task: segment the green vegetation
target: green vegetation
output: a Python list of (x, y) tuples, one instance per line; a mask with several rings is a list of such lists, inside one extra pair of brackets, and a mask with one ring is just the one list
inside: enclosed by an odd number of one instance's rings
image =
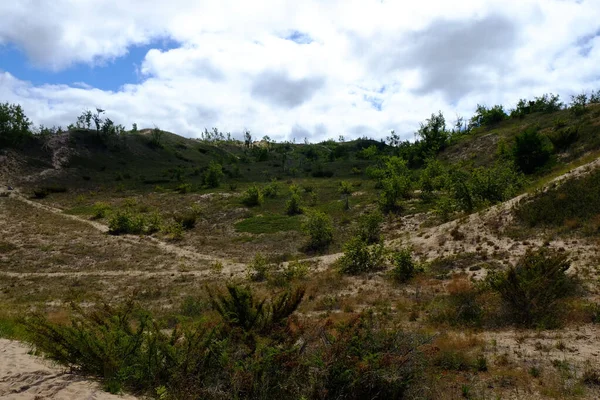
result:
[(30, 139), (32, 135), (30, 130), (31, 122), (25, 114), (21, 106), (16, 104), (0, 103), (0, 148), (5, 147), (19, 147), (26, 143)]
[(324, 213), (319, 211), (309, 211), (306, 221), (302, 225), (302, 230), (309, 236), (309, 240), (306, 245), (307, 249), (317, 251), (326, 249), (333, 241), (333, 228), (331, 218)]
[(385, 258), (385, 248), (382, 242), (370, 245), (360, 236), (355, 236), (344, 245), (344, 254), (338, 261), (340, 272), (347, 274), (358, 274), (377, 271), (384, 268)]
[(581, 230), (587, 234), (594, 235), (600, 234), (600, 172), (596, 171), (579, 178), (566, 181), (558, 186), (536, 195), (531, 200), (523, 202), (515, 209), (515, 214), (520, 221), (530, 227), (544, 226), (558, 228), (565, 228), (569, 230)]
[(248, 218), (235, 224), (235, 227), (238, 232), (244, 232), (256, 234), (271, 233), (286, 231), (301, 231), (301, 220), (299, 216), (290, 217), (279, 215), (262, 215)]
[(554, 252), (546, 249), (542, 249), (535, 252), (528, 252), (515, 267), (511, 267), (506, 271), (492, 275), (488, 280), (489, 284), (493, 290), (499, 293), (504, 305), (508, 318), (513, 322), (520, 325), (550, 328), (560, 325), (560, 313), (565, 311), (564, 304), (564, 299), (572, 295), (576, 288), (576, 280), (566, 273), (570, 266), (570, 262), (566, 254)]

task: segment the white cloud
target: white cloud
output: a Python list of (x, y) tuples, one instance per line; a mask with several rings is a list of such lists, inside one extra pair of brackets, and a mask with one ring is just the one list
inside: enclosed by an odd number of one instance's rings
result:
[[(308, 137), (312, 140), (367, 135), (384, 138), (391, 128), (410, 139), (419, 122), (441, 109), (450, 121), (458, 114), (469, 117), (477, 103), (513, 105), (520, 97), (530, 97), (552, 91), (564, 95), (600, 87), (599, 1), (525, 0), (508, 4), (501, 0), (448, 2), (440, 0), (405, 1), (339, 0), (295, 2), (272, 0), (258, 2), (173, 0), (169, 1), (70, 0), (0, 2), (0, 15), (4, 16), (0, 31), (0, 44), (17, 46), (25, 52), (34, 66), (51, 71), (67, 69), (78, 62), (111, 69), (111, 61), (127, 53), (129, 47), (168, 38), (182, 45), (167, 51), (149, 50), (139, 68), (141, 82), (127, 83), (117, 91), (95, 90), (82, 81), (70, 86), (44, 85), (38, 86), (19, 80), (19, 70), (0, 72), (0, 100), (20, 102), (36, 123), (67, 125), (85, 108), (103, 107), (117, 123), (159, 127), (188, 136), (196, 136), (205, 128), (215, 127), (237, 134), (247, 127), (258, 136), (267, 135), (277, 139)], [(285, 37), (300, 37), (299, 44)]]

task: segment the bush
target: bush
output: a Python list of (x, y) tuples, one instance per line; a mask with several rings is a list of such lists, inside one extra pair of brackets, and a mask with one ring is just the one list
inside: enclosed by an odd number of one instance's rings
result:
[(390, 273), (393, 279), (398, 282), (404, 283), (409, 281), (419, 272), (423, 269), (413, 260), (412, 249), (408, 248), (404, 248), (391, 254), (391, 260), (393, 267)]
[(189, 193), (193, 191), (193, 188), (191, 184), (187, 183), (183, 183), (179, 185), (174, 189), (177, 193), (182, 194), (184, 194)]
[(341, 272), (347, 274), (358, 274), (375, 271), (383, 268), (385, 257), (385, 248), (382, 242), (369, 246), (365, 240), (359, 236), (355, 236), (344, 245), (344, 255), (339, 259), (338, 263)]
[(197, 213), (191, 209), (190, 211), (180, 212), (173, 215), (174, 221), (180, 225), (185, 230), (189, 230), (194, 228), (197, 220)]
[(471, 119), (470, 123), (470, 127), (480, 127), (484, 126), (488, 127), (498, 123), (508, 118), (508, 116), (504, 110), (502, 105), (496, 105), (489, 109), (482, 105), (477, 105), (475, 115)]
[(227, 294), (214, 294), (209, 291), (213, 308), (220, 314), (224, 321), (232, 327), (240, 328), (246, 332), (255, 331), (269, 332), (276, 328), (284, 326), (287, 319), (299, 306), (304, 296), (305, 288), (297, 288), (293, 290), (287, 290), (277, 297), (270, 300), (264, 299), (256, 299), (254, 294), (250, 288), (229, 284), (227, 287)]
[(102, 202), (96, 202), (92, 207), (92, 219), (100, 219), (105, 217), (107, 213), (111, 210), (111, 206), (109, 204)]
[(554, 147), (556, 149), (559, 151), (563, 151), (567, 150), (570, 146), (578, 140), (579, 136), (579, 132), (577, 127), (569, 127), (567, 128), (561, 129), (554, 132), (549, 135), (548, 136)]
[(407, 198), (410, 191), (411, 182), (408, 176), (394, 175), (388, 178), (387, 178), (382, 181), (382, 192), (380, 196), (380, 208), (385, 212), (397, 212), (401, 210), (399, 202), (402, 198)]
[(286, 203), (285, 210), (286, 214), (290, 216), (301, 214), (303, 213), (303, 211), (301, 205), (301, 201), (300, 197), (297, 193), (293, 193), (290, 198)]
[(31, 123), (19, 104), (0, 103), (0, 148), (5, 147), (21, 147), (32, 135), (30, 129)]
[(207, 187), (212, 188), (218, 188), (224, 175), (221, 164), (214, 161), (211, 161), (204, 175), (204, 182)]
[(119, 210), (110, 217), (109, 222), (109, 233), (114, 235), (125, 234), (139, 234), (144, 233), (144, 221), (143, 216), (134, 214), (127, 211), (123, 211)]
[[(150, 318), (149, 314), (136, 309), (131, 301), (120, 307), (105, 306), (86, 313), (81, 308), (74, 306), (74, 314), (69, 325), (60, 325), (50, 322), (40, 315), (31, 316), (23, 321), (37, 349), (45, 353), (48, 357), (65, 365), (75, 367), (81, 372), (101, 377), (105, 380), (105, 388), (114, 393), (118, 392), (125, 386), (135, 389), (151, 387), (161, 380), (162, 376), (175, 360), (167, 356), (171, 351), (169, 336), (162, 333)], [(175, 331), (173, 337), (179, 334)]]
[(331, 218), (325, 213), (317, 211), (313, 211), (308, 214), (308, 218), (302, 225), (302, 230), (309, 236), (309, 240), (306, 246), (308, 250), (322, 250), (328, 247), (333, 241), (333, 227)]
[(552, 144), (548, 138), (538, 133), (537, 128), (530, 128), (516, 136), (512, 151), (516, 166), (525, 174), (530, 174), (542, 167), (549, 161), (552, 154)]
[(594, 234), (600, 233), (600, 224), (595, 224), (600, 214), (600, 171), (596, 171), (579, 178), (566, 181), (559, 186), (538, 194), (529, 201), (523, 202), (516, 207), (515, 214), (518, 219), (531, 227), (544, 226), (544, 225), (558, 227), (565, 225), (569, 221), (577, 221), (583, 224), (587, 233)]
[(248, 278), (253, 281), (257, 282), (264, 281), (268, 279), (270, 274), (270, 271), (273, 270), (273, 266), (265, 256), (261, 253), (257, 253), (254, 258), (252, 262), (248, 266)]
[[(426, 365), (420, 348), (432, 340), (429, 336), (404, 332), (387, 316), (368, 312), (355, 316), (348, 321), (331, 322), (305, 327), (305, 323), (294, 322), (294, 313), (304, 297), (304, 289), (286, 290), (278, 295), (260, 298), (248, 287), (229, 285), (225, 293), (210, 294), (210, 303), (223, 323), (202, 317), (203, 305), (196, 299), (186, 301), (183, 311), (195, 319), (194, 324), (179, 324), (167, 334), (163, 326), (146, 311), (129, 302), (123, 306), (105, 306), (89, 311), (76, 307), (69, 323), (64, 325), (54, 323), (40, 315), (29, 316), (23, 322), (33, 345), (54, 360), (83, 372), (101, 378), (106, 388), (113, 392), (127, 389), (141, 395), (181, 399), (210, 399), (319, 398), (328, 399), (405, 398), (409, 393), (416, 394), (423, 390), (420, 381)], [(319, 335), (312, 333), (317, 327)]]
[(574, 293), (576, 286), (576, 281), (565, 272), (571, 267), (566, 254), (546, 249), (541, 249), (534, 252), (529, 250), (517, 264), (506, 271), (493, 274), (487, 279), (490, 287), (500, 295), (509, 319), (516, 324), (531, 327), (553, 328), (560, 325), (560, 312), (565, 310), (563, 300)]
[(276, 198), (278, 195), (279, 188), (279, 184), (274, 178), (269, 184), (264, 187), (263, 192), (264, 196), (268, 197), (269, 198)]
[(358, 225), (356, 231), (356, 235), (369, 244), (378, 243), (381, 239), (381, 225), (383, 221), (383, 215), (377, 210), (370, 212), (366, 213), (360, 216), (358, 220)]
[(263, 200), (263, 195), (259, 187), (254, 185), (249, 188), (246, 191), (243, 195), (241, 200), (243, 204), (249, 207), (253, 207), (262, 204)]

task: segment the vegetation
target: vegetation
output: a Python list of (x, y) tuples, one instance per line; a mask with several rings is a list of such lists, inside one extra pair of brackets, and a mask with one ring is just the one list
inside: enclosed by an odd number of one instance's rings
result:
[[(31, 129), (1, 155), (25, 174), (5, 181), (18, 189), (0, 188), (0, 219), (6, 222), (0, 235), (0, 335), (32, 342), (37, 350), (82, 373), (97, 376), (107, 390), (163, 399), (286, 398), (507, 398), (523, 392), (542, 397), (594, 396), (598, 372), (585, 366), (585, 351), (575, 351), (600, 318), (596, 246), (600, 229), (600, 173), (588, 166), (553, 183), (552, 178), (596, 159), (600, 148), (600, 92), (579, 94), (566, 106), (553, 94), (519, 101), (515, 108), (478, 106), (474, 114), (449, 123), (441, 112), (423, 121), (410, 143), (392, 131), (386, 142), (368, 138), (327, 140), (320, 143), (281, 143), (246, 131), (241, 139), (215, 128), (205, 130), (198, 139), (187, 139), (157, 128), (126, 131), (105, 117), (104, 110), (85, 111), (63, 136), (61, 127)], [(60, 173), (37, 173), (53, 168), (54, 142), (59, 138), (69, 158)], [(110, 234), (153, 235), (145, 239), (107, 237), (101, 224), (106, 224)], [(520, 201), (487, 208), (530, 190)], [(580, 326), (547, 334), (544, 329)], [(38, 208), (20, 194), (32, 194)], [(86, 304), (67, 310), (63, 304)]]
[(25, 114), (21, 106), (17, 104), (0, 103), (0, 148), (5, 147), (19, 147), (26, 143), (26, 142), (32, 135), (30, 130), (31, 122)]
[(333, 228), (331, 218), (324, 213), (319, 211), (310, 211), (307, 216), (307, 220), (302, 225), (302, 230), (310, 237), (306, 246), (307, 249), (317, 251), (326, 249), (333, 241)]
[(564, 311), (563, 300), (573, 294), (576, 287), (576, 281), (566, 273), (570, 266), (570, 262), (566, 254), (554, 252), (544, 249), (533, 252), (528, 252), (515, 267), (511, 267), (506, 271), (492, 275), (489, 279), (490, 287), (499, 293), (505, 307), (508, 317), (515, 323), (520, 325), (550, 328), (560, 325), (560, 312)]

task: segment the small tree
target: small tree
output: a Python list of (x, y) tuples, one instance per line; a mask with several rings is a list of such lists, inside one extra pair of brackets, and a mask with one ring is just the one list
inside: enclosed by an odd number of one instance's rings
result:
[(296, 192), (292, 192), (292, 194), (290, 198), (286, 203), (286, 214), (290, 216), (301, 214), (302, 214), (303, 210), (302, 211), (301, 200), (299, 194)]
[(0, 147), (17, 146), (24, 144), (27, 139), (31, 137), (31, 133), (30, 129), (31, 123), (26, 115), (20, 105), (5, 103), (0, 105)]
[(381, 238), (381, 225), (383, 221), (383, 215), (377, 210), (364, 214), (359, 218), (357, 231), (356, 234), (369, 244), (371, 244), (379, 242)]
[(214, 161), (211, 161), (208, 168), (205, 173), (204, 178), (204, 183), (210, 188), (218, 188), (224, 175), (221, 164)]
[(526, 326), (553, 327), (560, 325), (559, 314), (563, 308), (561, 304), (563, 299), (571, 295), (576, 287), (576, 280), (567, 274), (570, 264), (566, 254), (546, 249), (541, 249), (537, 251), (528, 251), (524, 257), (513, 267), (504, 272), (493, 274), (488, 278), (489, 285), (494, 290), (499, 293), (509, 317), (515, 323)]
[(156, 126), (151, 130), (150, 135), (150, 140), (151, 144), (155, 147), (162, 147), (162, 139), (164, 134), (165, 133)]
[(515, 141), (512, 151), (515, 163), (520, 170), (526, 174), (530, 174), (542, 167), (548, 162), (552, 154), (552, 144), (548, 138), (539, 134), (537, 128), (529, 128), (515, 137)]
[(349, 202), (349, 198), (351, 195), (353, 191), (353, 189), (350, 183), (346, 181), (341, 181), (338, 188), (339, 193), (341, 194), (345, 202), (345, 209), (348, 210), (350, 209)]
[(355, 236), (344, 245), (344, 255), (339, 259), (340, 272), (348, 274), (357, 274), (375, 271), (382, 268), (384, 263), (385, 247), (381, 242), (370, 246), (361, 236)]
[(303, 231), (309, 236), (309, 240), (306, 247), (311, 250), (322, 250), (328, 247), (333, 241), (333, 227), (331, 218), (325, 213), (318, 211), (313, 211), (308, 214), (307, 220), (302, 225)]
[(259, 187), (254, 185), (248, 188), (242, 197), (242, 203), (247, 206), (250, 207), (261, 205), (263, 201), (263, 194)]
[(399, 282), (404, 283), (412, 279), (421, 269), (417, 263), (413, 260), (412, 251), (410, 248), (405, 248), (394, 252), (391, 256), (391, 260), (394, 267), (391, 271), (391, 275), (393, 279)]

